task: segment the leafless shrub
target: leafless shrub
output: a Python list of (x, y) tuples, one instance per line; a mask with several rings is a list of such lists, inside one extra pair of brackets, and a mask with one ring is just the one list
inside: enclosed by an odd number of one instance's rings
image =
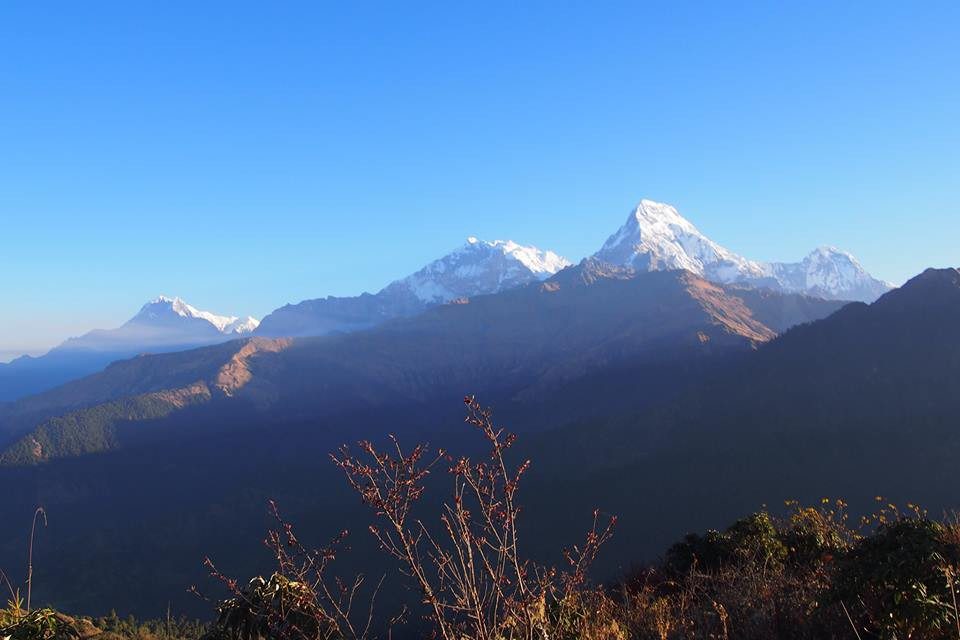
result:
[[(600, 514), (594, 511), (594, 524), (583, 543), (566, 551), (567, 571), (533, 565), (521, 552), (517, 524), (521, 510), (516, 500), (521, 479), (530, 466), (529, 460), (512, 467), (505, 458), (516, 437), (494, 424), (491, 412), (468, 395), (466, 422), (480, 432), (490, 446), (489, 460), (475, 462), (465, 457), (455, 458), (441, 450), (432, 456), (425, 445), (418, 445), (406, 453), (395, 436), (389, 451), (379, 451), (367, 440), (358, 444), (364, 456), (354, 456), (346, 446), (332, 459), (344, 472), (349, 484), (373, 510), (379, 522), (369, 528), (385, 552), (400, 562), (403, 572), (412, 578), (418, 587), (435, 635), (446, 640), (492, 640), (552, 638), (554, 628), (585, 623), (589, 616), (576, 617), (585, 601), (577, 591), (583, 588), (589, 566), (613, 532), (614, 516), (601, 522)], [(452, 497), (442, 507), (437, 532), (411, 512), (424, 493), (424, 482), (434, 469), (445, 466), (453, 481)]]
[(270, 500), (269, 508), (277, 527), (269, 531), (264, 542), (276, 559), (276, 569), (268, 579), (258, 576), (242, 587), (236, 580), (221, 573), (208, 557), (204, 562), (211, 575), (225, 585), (232, 596), (218, 605), (218, 620), (207, 637), (235, 640), (264, 640), (281, 638), (287, 640), (366, 640), (371, 637), (374, 604), (382, 579), (367, 598), (362, 612), (357, 613), (358, 597), (365, 581), (363, 576), (359, 575), (347, 582), (331, 574), (330, 567), (348, 534), (345, 529), (326, 546), (318, 549), (307, 548), (296, 536), (293, 526), (282, 517), (275, 503)]

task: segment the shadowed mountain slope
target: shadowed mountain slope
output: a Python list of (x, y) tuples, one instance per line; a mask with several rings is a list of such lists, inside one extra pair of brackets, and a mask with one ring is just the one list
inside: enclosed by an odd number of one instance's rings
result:
[[(960, 270), (932, 268), (870, 305), (854, 302), (824, 320), (794, 328), (721, 371), (714, 371), (663, 405), (609, 415), (604, 419), (557, 430), (528, 439), (526, 455), (538, 455), (542, 465), (535, 483), (541, 495), (563, 496), (566, 510), (598, 506), (627, 514), (611, 555), (627, 553), (621, 541), (643, 539), (642, 553), (666, 545), (680, 533), (705, 529), (712, 520), (794, 498), (814, 503), (824, 496), (839, 496), (868, 511), (876, 494), (900, 504), (912, 502), (938, 513), (959, 508), (954, 479), (960, 443)], [(532, 518), (545, 538), (564, 525), (551, 516), (552, 499)], [(578, 472), (571, 476), (570, 463), (577, 459)], [(658, 514), (654, 520), (641, 515)]]
[(736, 447), (752, 433), (833, 433), (839, 436), (860, 430), (880, 436), (886, 432), (914, 432), (924, 426), (960, 418), (960, 286), (960, 271), (953, 269), (929, 269), (900, 288), (886, 294), (872, 304), (852, 303), (824, 320), (794, 328), (760, 348), (754, 356), (722, 375), (712, 377), (688, 392), (678, 404), (641, 417), (649, 430), (667, 429), (694, 442), (701, 442), (711, 432)]
[(10, 403), (0, 405), (0, 443), (47, 418), (123, 398), (184, 387), (198, 381), (211, 378), (219, 369), (230, 361), (244, 345), (246, 341), (233, 341), (205, 348), (162, 354), (145, 355), (113, 363), (103, 371), (65, 384), (51, 390)]

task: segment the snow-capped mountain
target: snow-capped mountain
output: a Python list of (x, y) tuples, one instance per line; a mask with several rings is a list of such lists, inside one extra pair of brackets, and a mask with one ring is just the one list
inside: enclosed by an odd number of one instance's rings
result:
[(414, 315), (432, 306), (463, 298), (495, 293), (535, 281), (544, 280), (572, 263), (555, 253), (507, 240), (485, 241), (470, 236), (464, 245), (427, 265), (415, 273), (393, 282), (377, 293), (350, 297), (331, 297), (308, 300), (278, 309), (266, 316), (255, 334), (271, 337), (317, 335), (354, 331), (369, 328), (390, 319)]
[(851, 254), (831, 246), (824, 246), (814, 250), (799, 263), (772, 263), (765, 265), (766, 272), (774, 278), (782, 289), (789, 292), (801, 292), (824, 298), (856, 300), (872, 302), (894, 287), (892, 284), (873, 278)]
[(47, 389), (62, 383), (100, 370), (113, 361), (129, 358), (147, 352), (169, 352), (224, 342), (251, 334), (260, 323), (253, 317), (224, 316), (200, 310), (177, 297), (160, 296), (144, 304), (138, 313), (121, 326), (113, 329), (98, 329), (68, 340), (39, 357), (22, 357), (0, 367), (0, 402)]
[(389, 285), (382, 292), (392, 294), (407, 293), (427, 304), (439, 304), (460, 298), (493, 293), (525, 284), (534, 280), (544, 280), (570, 264), (568, 260), (550, 251), (544, 251), (532, 246), (524, 246), (508, 240), (484, 241), (471, 236), (462, 247), (431, 263), (415, 273)]
[(624, 224), (593, 257), (601, 261), (642, 271), (685, 269), (718, 283), (765, 287), (791, 293), (804, 293), (827, 299), (873, 301), (893, 286), (874, 278), (848, 253), (829, 247), (816, 249), (800, 263), (765, 263), (751, 260), (730, 251), (707, 238), (672, 206), (643, 199), (630, 214)]
[(159, 296), (143, 305), (138, 313), (118, 328), (107, 330), (95, 330), (76, 338), (71, 338), (56, 349), (91, 351), (115, 351), (119, 349), (125, 352), (135, 349), (142, 351), (151, 351), (172, 346), (178, 348), (203, 345), (236, 338), (252, 333), (260, 323), (253, 317), (225, 316), (198, 309), (178, 297)]
[(256, 329), (259, 324), (258, 320), (250, 316), (242, 318), (234, 316), (222, 316), (206, 311), (202, 311), (188, 304), (179, 297), (172, 298), (162, 295), (145, 304), (137, 314), (125, 324), (165, 326), (185, 320), (197, 320), (208, 324), (222, 334), (238, 336), (249, 333)]
[[(260, 323), (255, 318), (220, 315), (194, 307), (177, 297), (161, 296), (146, 303), (134, 317), (116, 329), (96, 330), (67, 341), (39, 358), (24, 357), (0, 367), (0, 402), (102, 369), (109, 362), (143, 353), (186, 349), (250, 335), (275, 337), (314, 336), (367, 329), (392, 319), (414, 316), (435, 305), (497, 292), (548, 279), (572, 263), (557, 254), (507, 240), (484, 241), (470, 236), (463, 245), (412, 274), (391, 283), (375, 294), (320, 298), (287, 305), (272, 312)], [(893, 287), (873, 277), (849, 254), (831, 247), (819, 248), (798, 263), (766, 263), (748, 259), (714, 243), (670, 205), (642, 199), (619, 230), (610, 237), (592, 259), (630, 271), (686, 270), (718, 283), (767, 288), (789, 293), (802, 293), (826, 299), (872, 301)]]
[(632, 212), (623, 226), (607, 240), (601, 249), (594, 256), (597, 260), (642, 271), (684, 269), (718, 282), (731, 283), (747, 278), (761, 278), (765, 275), (763, 267), (758, 263), (746, 259), (724, 248), (703, 235), (694, 225), (680, 215), (673, 206), (643, 199)]

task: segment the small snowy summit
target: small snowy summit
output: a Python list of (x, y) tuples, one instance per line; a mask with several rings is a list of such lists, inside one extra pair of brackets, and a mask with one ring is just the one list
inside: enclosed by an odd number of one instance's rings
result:
[(208, 323), (220, 333), (241, 335), (250, 333), (258, 327), (259, 321), (252, 317), (221, 316), (207, 311), (202, 311), (188, 304), (179, 297), (169, 297), (161, 295), (145, 304), (137, 314), (127, 323), (144, 324), (166, 323), (177, 318), (201, 320)]
[(0, 366), (0, 402), (47, 389), (63, 383), (101, 370), (110, 363), (148, 353), (162, 353), (213, 345), (248, 336), (259, 326), (258, 319), (246, 317), (225, 316), (199, 310), (177, 297), (160, 296), (144, 304), (134, 316), (118, 327), (110, 329), (95, 329), (77, 337), (70, 338), (43, 355), (35, 358), (21, 358), (11, 364)]
[(712, 281), (724, 284), (740, 284), (769, 288), (790, 293), (803, 293), (827, 299), (872, 301), (893, 287), (889, 284), (872, 277), (850, 254), (831, 247), (817, 249), (799, 263), (766, 263), (753, 261), (732, 252), (707, 238), (672, 206), (650, 200), (642, 200), (631, 213), (623, 226), (611, 236), (594, 256), (597, 260), (642, 271), (685, 269)]
[(470, 236), (464, 245), (441, 258), (430, 263), (415, 273), (389, 285), (381, 293), (393, 295), (408, 293), (427, 304), (440, 304), (461, 298), (494, 293), (535, 281), (544, 280), (571, 264), (568, 260), (551, 251), (544, 251), (532, 246), (524, 246), (509, 240), (484, 241)]
[(152, 352), (174, 348), (187, 348), (211, 344), (242, 337), (253, 332), (260, 323), (253, 317), (224, 316), (197, 309), (178, 297), (159, 296), (143, 305), (137, 314), (118, 328), (94, 330), (76, 338), (72, 338), (53, 350), (92, 351), (127, 353)]

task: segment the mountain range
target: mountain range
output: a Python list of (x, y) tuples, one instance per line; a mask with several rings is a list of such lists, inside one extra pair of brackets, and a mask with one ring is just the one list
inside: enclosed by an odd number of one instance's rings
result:
[[(175, 351), (250, 335), (269, 337), (317, 336), (368, 329), (394, 319), (412, 317), (435, 306), (545, 280), (572, 263), (558, 254), (509, 241), (486, 241), (471, 237), (464, 245), (404, 278), (394, 281), (375, 294), (366, 293), (353, 297), (326, 297), (285, 305), (262, 319), (228, 317), (200, 311), (177, 298), (160, 297), (146, 304), (137, 315), (116, 330), (97, 330), (69, 340), (39, 358), (23, 357), (5, 365), (0, 363), (0, 403), (36, 393), (99, 370), (111, 362), (140, 354)], [(799, 263), (761, 263), (739, 256), (709, 239), (670, 205), (643, 199), (631, 212), (622, 227), (591, 257), (597, 261), (638, 271), (686, 270), (715, 283), (805, 294), (826, 299), (871, 302), (893, 286), (870, 276), (852, 255), (831, 247), (818, 248)]]
[[(798, 263), (762, 263), (746, 259), (722, 247), (705, 236), (672, 206), (643, 199), (631, 212), (623, 226), (591, 257), (601, 262), (641, 271), (686, 270), (719, 284), (737, 284), (790, 293), (801, 293), (826, 299), (871, 302), (890, 289), (892, 285), (870, 276), (852, 255), (832, 247), (819, 247)], [(377, 294), (348, 298), (321, 298), (283, 307), (266, 316), (256, 334), (272, 337), (314, 335), (367, 328), (393, 318), (412, 316), (430, 306), (480, 294), (493, 293), (534, 280), (541, 280), (570, 265), (569, 261), (552, 252), (507, 241), (484, 242), (471, 237), (465, 245), (414, 274), (387, 286)]]
[[(396, 319), (364, 331), (297, 338), (247, 338), (180, 352), (140, 356), (111, 364), (101, 372), (0, 407), (0, 481), (16, 496), (5, 503), (0, 517), (14, 519), (31, 503), (39, 502), (61, 518), (46, 575), (43, 597), (59, 602), (73, 593), (78, 608), (96, 611), (105, 603), (137, 612), (159, 592), (195, 578), (173, 555), (191, 559), (222, 543), (225, 527), (257, 539), (259, 496), (273, 495), (294, 506), (323, 486), (319, 500), (337, 511), (351, 504), (324, 473), (326, 453), (341, 442), (380, 437), (388, 429), (412, 438), (441, 439), (458, 415), (464, 393), (477, 392), (526, 433), (541, 433), (572, 420), (600, 420), (609, 413), (654, 406), (680, 393), (709, 372), (747, 357), (789, 327), (826, 317), (843, 307), (842, 302), (713, 283), (687, 271), (638, 271), (587, 259), (542, 281), (429, 308), (419, 315)], [(151, 583), (135, 585), (127, 579), (161, 565), (172, 567)], [(16, 548), (13, 536), (0, 538), (0, 563)], [(126, 557), (127, 571), (116, 571), (115, 557)], [(77, 579), (96, 581), (79, 588)]]
[[(886, 493), (940, 510), (957, 506), (948, 490), (954, 452), (960, 448), (953, 426), (960, 413), (954, 391), (960, 384), (960, 271), (930, 269), (898, 289), (871, 277), (851, 256), (834, 249), (818, 249), (800, 263), (761, 263), (739, 256), (706, 238), (671, 206), (643, 200), (597, 253), (573, 265), (554, 253), (506, 241), (469, 240), (462, 247), (374, 294), (304, 301), (274, 311), (261, 322), (200, 311), (177, 298), (155, 298), (119, 329), (92, 332), (29, 361), (70, 379), (0, 405), (0, 480), (10, 497), (0, 505), (0, 522), (27, 521), (39, 503), (51, 514), (49, 554), (37, 570), (37, 597), (70, 609), (105, 613), (110, 607), (141, 614), (203, 577), (202, 558), (214, 551), (238, 574), (257, 573), (264, 500), (275, 497), (314, 539), (325, 540), (356, 519), (358, 506), (326, 458), (341, 443), (395, 434), (406, 443), (425, 440), (470, 454), (481, 444), (450, 428), (461, 421), (462, 396), (475, 393), (520, 438), (517, 455), (535, 459), (528, 490), (531, 553), (561, 546), (581, 529), (566, 514), (601, 507), (622, 517), (610, 557), (640, 559), (683, 534), (784, 499), (828, 495), (861, 498)], [(1, 530), (0, 567), (15, 562), (21, 549), (20, 530)], [(0, 369), (0, 380), (29, 381), (15, 363)], [(375, 550), (356, 538), (358, 569)], [(625, 568), (602, 560), (599, 569), (612, 576)], [(187, 597), (174, 603), (180, 611), (199, 607)], [(659, 513), (652, 525), (642, 514)]]
[[(548, 515), (599, 506), (621, 514), (621, 532), (609, 556), (636, 558), (687, 531), (767, 503), (831, 491), (856, 499), (881, 492), (947, 509), (950, 452), (960, 445), (950, 429), (960, 410), (952, 396), (960, 376), (960, 271), (932, 269), (869, 305), (711, 282), (686, 270), (645, 271), (587, 259), (542, 281), (446, 304), (363, 331), (288, 339), (248, 338), (182, 352), (140, 356), (111, 365), (101, 372), (0, 409), (0, 480), (12, 492), (2, 517), (19, 518), (39, 502), (61, 518), (49, 564), (37, 574), (46, 598), (96, 612), (107, 604), (136, 611), (200, 577), (199, 559), (214, 548), (242, 571), (255, 571), (255, 549), (232, 541), (258, 539), (262, 499), (276, 497), (319, 537), (355, 516), (356, 505), (323, 460), (336, 444), (397, 433), (405, 442), (423, 439), (470, 450), (471, 442), (449, 432), (464, 394), (477, 392), (526, 443), (517, 453), (537, 460), (527, 493), (534, 550), (572, 534), (573, 523)], [(8, 561), (17, 548), (15, 532), (0, 541), (0, 561)], [(900, 472), (881, 475), (880, 461), (911, 460)], [(134, 577), (148, 571), (158, 578), (146, 586)], [(653, 527), (642, 513), (660, 513)]]

